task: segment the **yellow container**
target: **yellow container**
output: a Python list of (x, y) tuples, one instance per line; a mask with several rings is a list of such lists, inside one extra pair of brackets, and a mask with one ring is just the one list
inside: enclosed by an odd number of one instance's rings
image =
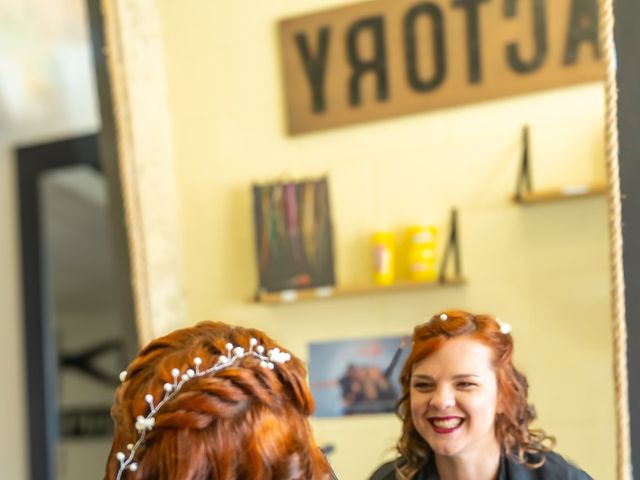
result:
[(436, 226), (430, 225), (416, 225), (407, 228), (406, 233), (406, 258), (407, 276), (410, 280), (421, 281), (436, 281), (438, 273), (437, 270), (436, 244), (438, 230)]
[(372, 237), (373, 247), (373, 276), (375, 284), (384, 285), (388, 285), (393, 283), (395, 279), (396, 252), (395, 245), (395, 238), (392, 232), (384, 231), (379, 231), (374, 233)]

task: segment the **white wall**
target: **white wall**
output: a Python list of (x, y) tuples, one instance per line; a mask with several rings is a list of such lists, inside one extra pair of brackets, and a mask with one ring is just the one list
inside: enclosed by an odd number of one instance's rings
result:
[(95, 89), (84, 0), (6, 0), (0, 4), (0, 273), (0, 310), (2, 314), (2, 347), (0, 351), (0, 363), (3, 367), (3, 385), (7, 386), (4, 394), (0, 396), (1, 427), (0, 432), (0, 478), (26, 479), (28, 474), (27, 458), (26, 403), (25, 380), (19, 268), (20, 261), (17, 194), (14, 152), (16, 146), (42, 142), (96, 131), (99, 127)]

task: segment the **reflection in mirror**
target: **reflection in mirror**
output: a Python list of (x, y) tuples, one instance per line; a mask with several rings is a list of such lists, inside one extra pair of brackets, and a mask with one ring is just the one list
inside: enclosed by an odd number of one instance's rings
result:
[[(121, 130), (135, 125), (136, 144), (125, 147), (130, 168), (139, 168), (136, 181), (124, 186), (144, 199), (140, 218), (155, 218), (166, 204), (144, 185), (156, 176), (147, 173), (147, 159), (162, 154), (152, 140), (159, 124), (170, 133), (180, 216), (179, 221), (189, 322), (214, 317), (267, 329), (303, 356), (310, 343), (331, 340), (352, 340), (382, 335), (403, 335), (437, 311), (452, 307), (496, 314), (512, 324), (516, 345), (516, 363), (527, 376), (539, 418), (536, 424), (557, 437), (557, 450), (597, 478), (615, 478), (615, 423), (610, 316), (607, 207), (604, 196), (572, 197), (565, 201), (523, 206), (511, 202), (522, 161), (522, 129), (529, 126), (529, 161), (534, 191), (605, 183), (603, 82), (593, 81), (535, 91), (468, 104), (292, 136), (286, 134), (285, 92), (277, 25), (283, 19), (312, 13), (320, 6), (314, 1), (267, 3), (249, 0), (220, 7), (212, 3), (160, 1), (153, 5), (119, 6), (118, 15), (107, 15), (107, 24), (121, 40), (111, 64), (111, 75), (130, 95), (118, 99), (129, 115), (119, 118)], [(450, 207), (459, 208), (459, 234), (466, 284), (459, 288), (441, 288), (318, 300), (281, 307), (247, 303), (257, 284), (250, 189), (251, 183), (314, 177), (327, 174), (331, 187), (337, 286), (370, 286), (372, 274), (369, 239), (375, 230), (389, 230), (397, 234), (414, 224), (436, 225), (444, 234)], [(380, 462), (393, 456), (393, 447), (399, 436), (399, 422), (391, 415), (358, 415), (315, 420), (314, 427), (319, 443), (334, 446), (330, 459), (340, 478), (366, 478)], [(149, 318), (158, 334), (188, 322), (167, 322), (158, 311)], [(376, 82), (362, 79), (362, 98), (376, 109)], [(449, 35), (462, 35), (465, 16), (452, 14)], [(125, 56), (141, 44), (155, 55), (147, 60)], [(344, 86), (345, 78), (328, 69), (326, 82)], [(465, 56), (452, 60), (452, 76), (463, 71)], [(145, 81), (151, 76), (155, 95), (150, 109)], [(141, 221), (130, 225), (139, 232), (153, 232), (153, 226)], [(578, 48), (578, 56), (594, 55), (588, 42)], [(148, 276), (167, 276), (172, 272), (148, 269)], [(564, 49), (562, 36), (559, 44), (549, 43), (549, 49)], [(352, 3), (338, 0), (332, 6), (348, 6)], [(523, 52), (533, 47), (523, 38)]]
[(109, 450), (113, 427), (110, 415), (110, 406), (120, 366), (126, 361), (122, 338), (121, 309), (113, 293), (115, 282), (114, 261), (108, 212), (108, 202), (105, 181), (101, 173), (87, 166), (76, 166), (57, 169), (46, 173), (41, 180), (42, 228), (44, 232), (44, 251), (46, 278), (49, 294), (49, 319), (54, 337), (58, 361), (56, 378), (58, 425), (58, 444), (50, 447), (57, 453), (57, 473), (54, 477), (63, 480), (77, 480), (89, 478), (102, 478), (104, 457)]

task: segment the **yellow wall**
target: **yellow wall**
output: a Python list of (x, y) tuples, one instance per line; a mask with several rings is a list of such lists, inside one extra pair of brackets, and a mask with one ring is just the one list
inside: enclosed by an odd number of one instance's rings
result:
[[(454, 307), (493, 312), (513, 324), (518, 364), (528, 376), (540, 418), (539, 425), (558, 437), (558, 451), (580, 464), (596, 478), (614, 478), (614, 425), (609, 318), (606, 207), (603, 197), (521, 208), (509, 203), (518, 170), (521, 126), (531, 124), (534, 183), (539, 188), (604, 179), (602, 86), (594, 84), (399, 118), (291, 138), (285, 135), (276, 30), (277, 19), (344, 2), (237, 0), (233, 2), (159, 0), (168, 74), (190, 316), (184, 323), (210, 318), (262, 327), (304, 358), (310, 341), (404, 334), (437, 310)], [(417, 222), (433, 222), (445, 228), (449, 207), (459, 206), (463, 265), (470, 282), (466, 287), (338, 299), (275, 308), (248, 302), (256, 286), (250, 182), (322, 174), (329, 175), (334, 220), (338, 282), (343, 285), (366, 284), (370, 279), (368, 238), (375, 228), (399, 229)], [(340, 478), (363, 480), (379, 463), (390, 456), (400, 428), (392, 415), (313, 421), (320, 444), (333, 443), (337, 448), (331, 459)]]

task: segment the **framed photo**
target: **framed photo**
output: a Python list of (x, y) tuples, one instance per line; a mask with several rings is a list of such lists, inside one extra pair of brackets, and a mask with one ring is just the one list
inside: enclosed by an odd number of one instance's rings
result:
[(330, 212), (328, 179), (322, 178), (298, 182), (278, 182), (253, 186), (253, 197), (256, 249), (259, 277), (259, 292), (275, 292), (290, 289), (300, 289), (335, 285), (333, 245), (333, 230)]
[(409, 337), (400, 336), (315, 343), (310, 344), (309, 367), (310, 385), (316, 404), (315, 417), (333, 417), (345, 415), (389, 413), (393, 412), (401, 391), (399, 380), (400, 371), (409, 351), (406, 347), (409, 343)]

